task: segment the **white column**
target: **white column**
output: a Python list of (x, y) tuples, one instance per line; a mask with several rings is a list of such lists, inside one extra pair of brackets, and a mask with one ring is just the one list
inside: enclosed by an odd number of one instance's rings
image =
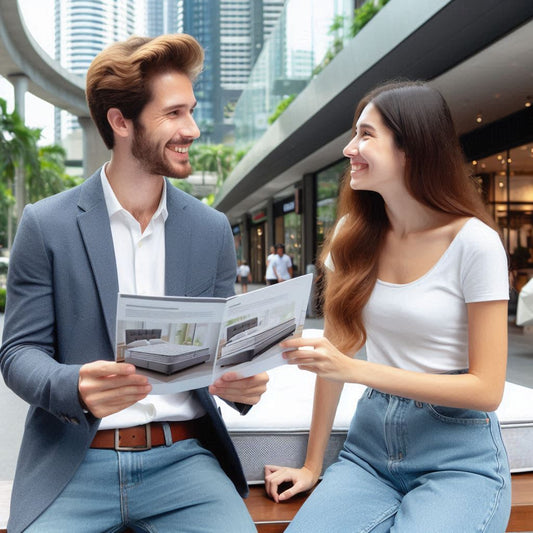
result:
[[(19, 115), (24, 123), (25, 121), (25, 97), (28, 87), (28, 77), (23, 74), (14, 74), (7, 77), (14, 87), (15, 103), (15, 110)], [(25, 174), (22, 160), (15, 170), (14, 181), (15, 212), (17, 223), (19, 222), (26, 202), (25, 185)], [(11, 246), (13, 234), (11, 212), (8, 215), (8, 233), (9, 247)]]
[(84, 177), (86, 178), (93, 174), (100, 166), (111, 158), (111, 153), (106, 147), (91, 117), (77, 117), (83, 132), (83, 167)]

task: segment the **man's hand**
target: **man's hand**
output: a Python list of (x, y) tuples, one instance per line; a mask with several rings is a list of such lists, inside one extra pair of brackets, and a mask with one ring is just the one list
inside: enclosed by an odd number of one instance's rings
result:
[(135, 373), (135, 366), (127, 363), (119, 363), (107, 361), (97, 361), (83, 365), (80, 369), (78, 387), (80, 400), (83, 406), (87, 409), (97, 418), (102, 418), (120, 411), (145, 398), (152, 388), (148, 381), (147, 377)]
[(228, 401), (242, 403), (250, 405), (254, 405), (259, 402), (262, 395), (266, 390), (269, 378), (266, 372), (246, 378), (242, 378), (237, 372), (229, 372), (224, 374), (208, 387), (210, 393)]

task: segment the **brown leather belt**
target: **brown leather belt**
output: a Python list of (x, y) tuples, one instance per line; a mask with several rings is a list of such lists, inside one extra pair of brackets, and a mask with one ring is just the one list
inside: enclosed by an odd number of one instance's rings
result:
[(205, 416), (201, 418), (187, 421), (169, 422), (155, 422), (128, 428), (98, 430), (90, 446), (91, 448), (102, 449), (113, 449), (119, 451), (145, 451), (157, 446), (162, 446), (166, 444), (164, 429), (164, 425), (168, 425), (170, 430), (171, 439), (173, 443), (183, 440), (194, 438), (201, 440), (204, 436), (206, 431), (206, 425), (208, 418)]

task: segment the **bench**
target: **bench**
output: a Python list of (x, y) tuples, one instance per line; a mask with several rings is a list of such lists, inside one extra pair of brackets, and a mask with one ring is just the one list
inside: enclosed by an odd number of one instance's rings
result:
[[(299, 495), (287, 502), (277, 504), (267, 497), (263, 485), (255, 485), (250, 487), (250, 496), (244, 501), (257, 527), (259, 533), (282, 533), (306, 499), (306, 495)], [(533, 531), (533, 472), (517, 473), (512, 475), (512, 507), (511, 514), (507, 529), (508, 532), (520, 532)], [(5, 533), (9, 507), (9, 500), (11, 489), (11, 482), (0, 481), (0, 533)]]
[[(250, 487), (250, 496), (244, 501), (257, 527), (259, 533), (282, 533), (306, 499), (302, 494), (286, 502), (277, 504), (267, 497), (263, 485), (255, 485)], [(509, 522), (506, 532), (520, 532), (533, 531), (533, 472), (527, 473), (517, 473), (512, 475), (512, 508)]]

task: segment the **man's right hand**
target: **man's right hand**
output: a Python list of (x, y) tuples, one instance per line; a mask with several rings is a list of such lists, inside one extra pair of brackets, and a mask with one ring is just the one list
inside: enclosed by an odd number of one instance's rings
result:
[(96, 361), (83, 365), (80, 369), (78, 387), (79, 395), (82, 406), (88, 410), (97, 418), (102, 418), (120, 411), (145, 398), (152, 389), (147, 377), (136, 373), (136, 366), (126, 363), (119, 363), (107, 361)]

